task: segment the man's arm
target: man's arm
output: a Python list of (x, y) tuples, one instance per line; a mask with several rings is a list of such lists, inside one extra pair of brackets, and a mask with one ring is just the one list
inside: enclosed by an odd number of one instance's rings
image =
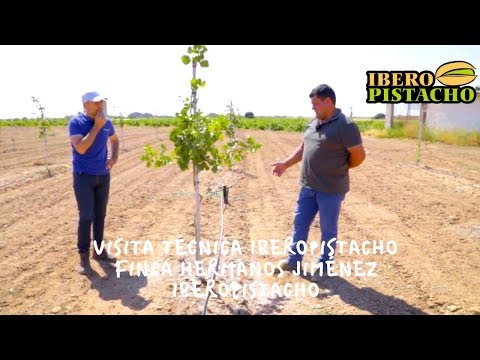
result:
[(113, 166), (117, 162), (119, 153), (119, 141), (118, 136), (115, 134), (111, 136), (110, 135), (109, 139), (111, 143), (111, 148), (112, 154), (110, 158), (107, 162), (107, 170), (109, 170), (110, 171)]
[(75, 149), (78, 153), (83, 155), (90, 148), (94, 141), (99, 131), (99, 129), (94, 126), (87, 135), (84, 136), (80, 134), (70, 136), (71, 142)]
[(94, 125), (88, 134), (84, 136), (80, 134), (70, 136), (71, 142), (77, 152), (83, 155), (91, 146), (95, 140), (98, 133), (103, 127), (105, 125), (106, 121), (102, 113), (98, 113), (95, 118), (95, 122)]
[(361, 144), (354, 146), (347, 149), (350, 155), (348, 161), (349, 169), (353, 168), (358, 166), (365, 160), (366, 156), (364, 148), (362, 144)]
[(269, 165), (273, 166), (272, 170), (272, 174), (277, 176), (281, 176), (288, 168), (301, 161), (302, 159), (304, 147), (304, 143), (302, 140), (302, 142), (287, 159), (281, 162), (276, 162)]

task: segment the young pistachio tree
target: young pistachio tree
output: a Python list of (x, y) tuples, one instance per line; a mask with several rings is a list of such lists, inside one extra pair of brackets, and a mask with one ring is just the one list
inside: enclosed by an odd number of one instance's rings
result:
[(420, 109), (419, 124), (419, 128), (417, 140), (416, 151), (416, 165), (418, 166), (420, 161), (421, 153), (421, 146), (423, 137), (424, 125), (425, 127), (426, 109), (427, 105), (426, 104), (422, 104)]
[(39, 135), (40, 138), (43, 138), (44, 144), (45, 165), (47, 172), (48, 176), (51, 178), (52, 174), (49, 169), (48, 164), (48, 156), (47, 135), (47, 131), (51, 128), (51, 124), (50, 120), (46, 119), (44, 115), (44, 111), (45, 109), (40, 103), (38, 99), (33, 96), (32, 95), (32, 100), (40, 112)]
[(195, 213), (194, 217), (196, 248), (196, 260), (201, 261), (199, 249), (200, 241), (200, 207), (199, 172), (204, 171), (211, 171), (215, 173), (223, 166), (230, 168), (236, 163), (241, 161), (248, 153), (257, 151), (261, 146), (250, 136), (243, 140), (235, 136), (234, 127), (230, 117), (222, 115), (213, 118), (205, 116), (197, 107), (197, 92), (199, 88), (205, 86), (205, 81), (197, 77), (197, 65), (204, 68), (209, 66), (209, 62), (205, 59), (206, 45), (195, 45), (187, 48), (188, 55), (183, 55), (181, 59), (183, 64), (192, 66), (192, 77), (190, 81), (191, 97), (184, 100), (184, 105), (180, 112), (176, 113), (177, 125), (170, 131), (169, 138), (174, 144), (174, 148), (171, 152), (167, 152), (166, 146), (162, 143), (159, 150), (153, 149), (151, 145), (146, 145), (141, 160), (146, 162), (146, 166), (162, 167), (173, 162), (177, 164), (182, 171), (188, 170), (191, 164), (193, 168), (193, 182), (195, 193)]
[(125, 142), (123, 129), (124, 127), (124, 120), (123, 113), (120, 112), (120, 117), (119, 124), (121, 131), (121, 140), (122, 150), (125, 151)]
[[(123, 113), (121, 112), (120, 111), (119, 116), (118, 124), (120, 128), (120, 135), (119, 139), (121, 146), (121, 148), (124, 152), (125, 150), (125, 145), (123, 127), (124, 129), (124, 122)], [(113, 110), (116, 115), (117, 112), (117, 107), (115, 106), (113, 106)]]

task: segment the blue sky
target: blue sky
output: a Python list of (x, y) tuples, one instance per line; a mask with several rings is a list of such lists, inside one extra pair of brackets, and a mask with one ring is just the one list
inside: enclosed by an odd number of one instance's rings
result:
[[(366, 72), (372, 70), (396, 70), (435, 71), (442, 63), (459, 60), (466, 61), (476, 67), (480, 67), (480, 45), (244, 45), (207, 45), (206, 57), (210, 63), (209, 69), (200, 68), (197, 76), (206, 81), (206, 87), (199, 90), (199, 108), (205, 113), (225, 113), (227, 104), (231, 101), (241, 114), (251, 110), (256, 116), (302, 116), (309, 117), (313, 115), (308, 95), (312, 88), (321, 83), (332, 85), (337, 94), (337, 104), (345, 113), (360, 117), (370, 117), (380, 112), (385, 112), (385, 104), (366, 104)], [(31, 97), (36, 96), (45, 108), (47, 117), (61, 117), (82, 111), (81, 94), (92, 89), (103, 93), (109, 98), (109, 114), (128, 114), (135, 111), (163, 115), (173, 115), (182, 108), (182, 98), (190, 95), (189, 83), (192, 67), (181, 64), (180, 58), (186, 51), (186, 45), (0, 45), (0, 119), (37, 116)], [(478, 77), (470, 86), (480, 86)], [(406, 111), (406, 105), (400, 105), (398, 111)]]

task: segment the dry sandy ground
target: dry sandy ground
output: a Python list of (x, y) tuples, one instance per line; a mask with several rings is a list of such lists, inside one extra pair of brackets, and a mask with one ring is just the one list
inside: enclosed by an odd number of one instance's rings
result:
[[(132, 242), (118, 257), (121, 268), (127, 270), (118, 277), (115, 264), (109, 265), (92, 261), (93, 273), (86, 278), (75, 271), (78, 261), (76, 250), (77, 211), (72, 186), (70, 151), (66, 128), (56, 128), (48, 140), (53, 178), (46, 177), (43, 162), (43, 144), (37, 139), (38, 129), (20, 128), (2, 128), (0, 135), (0, 314), (201, 314), (205, 293), (213, 294), (208, 303), (209, 314), (480, 314), (480, 149), (434, 144), (423, 144), (420, 167), (415, 165), (415, 141), (363, 137), (368, 159), (361, 167), (351, 171), (351, 187), (341, 211), (338, 238), (345, 242), (344, 252), (337, 252), (336, 261), (357, 271), (327, 278), (318, 284), (310, 282), (309, 276), (288, 274), (269, 276), (269, 270), (285, 257), (269, 248), (264, 254), (251, 253), (251, 244), (260, 240), (276, 240), (280, 246), (291, 233), (293, 213), (298, 191), (299, 166), (290, 169), (280, 179), (270, 174), (270, 163), (284, 158), (300, 143), (303, 134), (261, 131), (249, 132), (263, 147), (257, 154), (251, 155), (233, 170), (201, 174), (202, 209), (202, 240), (212, 243), (220, 238), (220, 196), (216, 191), (223, 184), (230, 186), (230, 205), (224, 212), (225, 240), (234, 246), (224, 248), (230, 252), (220, 257), (220, 264), (232, 265), (233, 273), (218, 274), (211, 292), (203, 285), (192, 288), (198, 278), (193, 274), (181, 273), (181, 267), (194, 262), (195, 256), (191, 254), (166, 253), (165, 244), (177, 239), (186, 246), (194, 237), (193, 215), (194, 209), (192, 171), (182, 172), (174, 166), (150, 170), (139, 160), (144, 145), (168, 139), (168, 129), (129, 128), (125, 132), (120, 159), (112, 172), (111, 192), (106, 225), (106, 240), (139, 241), (136, 254)], [(310, 231), (309, 245), (319, 241), (318, 217)], [(388, 243), (391, 251), (372, 254), (372, 244), (384, 245)], [(137, 263), (149, 266), (149, 276), (137, 276)], [(318, 253), (305, 255), (304, 266), (315, 260)], [(250, 272), (250, 263), (261, 267), (260, 273)], [(355, 244), (365, 247), (366, 252), (355, 252)], [(374, 263), (373, 276), (363, 276)], [(205, 264), (216, 255), (202, 255)], [(188, 294), (179, 290), (190, 285)], [(149, 253), (147, 244), (151, 244), (154, 254)]]

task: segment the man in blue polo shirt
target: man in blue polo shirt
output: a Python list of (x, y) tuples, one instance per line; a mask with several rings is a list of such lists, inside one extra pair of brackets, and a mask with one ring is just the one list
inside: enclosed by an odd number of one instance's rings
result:
[(294, 216), (293, 243), (288, 258), (280, 264), (280, 268), (287, 271), (299, 269), (303, 256), (304, 247), (296, 244), (300, 241), (307, 242), (310, 227), (317, 213), (319, 213), (322, 245), (325, 250), (318, 260), (320, 264), (319, 271), (312, 275), (312, 281), (319, 281), (326, 272), (327, 266), (326, 261), (333, 261), (334, 251), (330, 259), (330, 247), (335, 250), (341, 204), (350, 188), (349, 179), (349, 169), (359, 166), (365, 160), (365, 154), (359, 129), (353, 120), (345, 116), (340, 109), (336, 107), (336, 96), (334, 90), (326, 84), (321, 84), (312, 90), (309, 95), (313, 109), (316, 115), (308, 124), (302, 143), (284, 161), (273, 163), (272, 174), (280, 177), (288, 168), (301, 161), (302, 165), (300, 181), (301, 187)]
[[(73, 160), (73, 185), (79, 212), (77, 247), (80, 258), (80, 264), (77, 270), (82, 274), (87, 274), (91, 271), (89, 259), (92, 223), (93, 225), (93, 238), (99, 249), (104, 235), (104, 226), (110, 186), (110, 171), (117, 161), (119, 152), (119, 141), (112, 122), (104, 116), (104, 110), (106, 98), (102, 96), (97, 92), (93, 91), (83, 94), (82, 99), (85, 112), (69, 120), (69, 133), (71, 141)], [(96, 260), (115, 261), (104, 249), (99, 255), (94, 251), (93, 256)], [(108, 140), (110, 140), (112, 153), (108, 158)]]

